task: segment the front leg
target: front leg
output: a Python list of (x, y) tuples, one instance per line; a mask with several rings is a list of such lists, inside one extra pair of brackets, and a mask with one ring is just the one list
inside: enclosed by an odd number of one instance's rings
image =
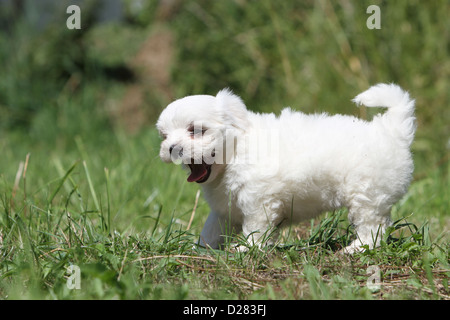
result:
[(248, 246), (255, 246), (261, 247), (275, 244), (279, 234), (278, 228), (283, 220), (283, 205), (281, 201), (269, 199), (260, 204), (254, 205), (250, 207), (251, 209), (245, 214), (242, 228), (243, 234), (247, 241)]
[(235, 229), (230, 222), (227, 216), (224, 216), (213, 211), (209, 215), (202, 230), (199, 241), (199, 245), (205, 247), (210, 247), (214, 249), (218, 249), (224, 242), (227, 236), (231, 236)]

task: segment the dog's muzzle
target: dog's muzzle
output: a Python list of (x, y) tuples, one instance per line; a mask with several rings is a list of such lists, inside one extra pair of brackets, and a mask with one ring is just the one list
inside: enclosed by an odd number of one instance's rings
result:
[[(189, 182), (193, 182), (202, 183), (207, 181), (211, 173), (211, 165), (206, 163), (202, 158), (202, 163), (195, 163), (195, 160), (191, 158), (189, 163), (187, 163), (191, 171), (191, 173), (186, 180)], [(181, 164), (183, 161), (183, 148), (178, 145), (171, 145), (169, 149), (170, 156), (173, 163), (177, 164)]]

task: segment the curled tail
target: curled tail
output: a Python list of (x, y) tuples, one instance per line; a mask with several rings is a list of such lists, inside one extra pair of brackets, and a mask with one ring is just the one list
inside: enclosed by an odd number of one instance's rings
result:
[(414, 114), (415, 102), (406, 91), (402, 90), (398, 85), (392, 84), (385, 84), (381, 83), (371, 87), (351, 100), (358, 105), (364, 105), (368, 107), (387, 107), (388, 111), (380, 118), (384, 125), (389, 127), (389, 129), (396, 130), (400, 139), (404, 140), (409, 145), (412, 143), (416, 127)]

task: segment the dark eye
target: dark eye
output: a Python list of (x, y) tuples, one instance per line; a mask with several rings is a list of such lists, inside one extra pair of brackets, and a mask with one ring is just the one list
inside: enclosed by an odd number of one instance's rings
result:
[(201, 126), (197, 126), (191, 125), (188, 129), (189, 134), (190, 132), (191, 137), (198, 136), (203, 136), (206, 131), (206, 128), (204, 128)]

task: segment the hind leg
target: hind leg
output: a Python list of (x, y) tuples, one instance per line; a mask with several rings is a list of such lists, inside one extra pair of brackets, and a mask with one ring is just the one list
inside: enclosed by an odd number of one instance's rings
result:
[(379, 246), (383, 235), (387, 227), (391, 225), (390, 214), (391, 204), (383, 204), (364, 201), (364, 205), (357, 203), (349, 208), (349, 221), (355, 226), (357, 237), (350, 245), (342, 250), (346, 253), (360, 252), (364, 250), (361, 246), (368, 245), (371, 249)]

